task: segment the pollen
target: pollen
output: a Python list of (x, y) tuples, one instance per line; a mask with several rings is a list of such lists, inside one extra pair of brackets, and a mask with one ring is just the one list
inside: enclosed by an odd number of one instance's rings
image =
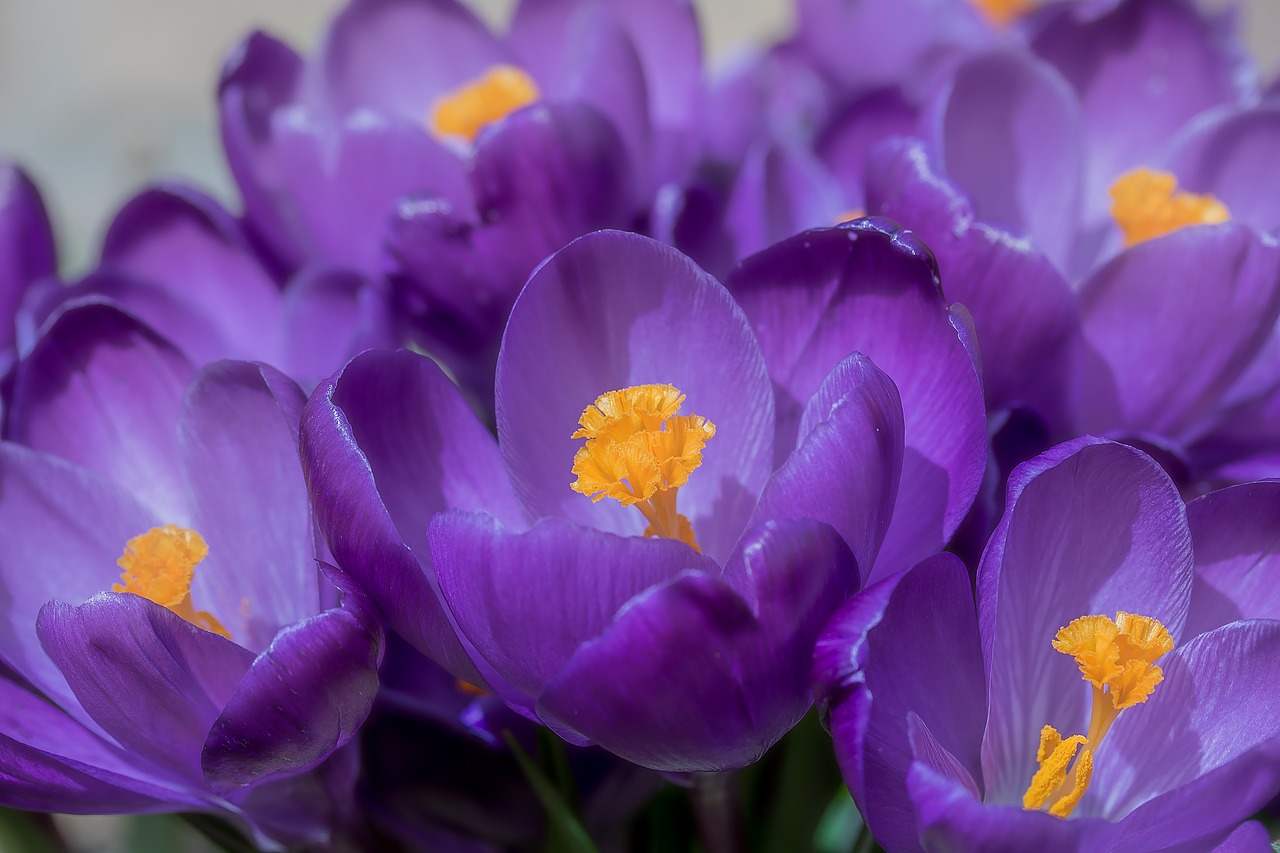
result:
[(702, 416), (677, 414), (686, 396), (670, 384), (649, 384), (605, 392), (584, 410), (572, 438), (586, 440), (575, 456), (571, 472), (577, 477), (570, 487), (596, 502), (610, 497), (625, 506), (635, 506), (649, 522), (643, 535), (678, 539), (698, 550), (690, 520), (676, 511), (676, 491), (688, 482), (691, 473), (701, 465), (703, 448), (716, 431), (715, 425)]
[(993, 27), (1006, 27), (1033, 9), (1035, 5), (1035, 0), (971, 0), (972, 4)]
[(195, 568), (208, 554), (208, 546), (197, 531), (166, 524), (129, 539), (117, 564), (122, 570), (119, 583), (112, 584), (112, 592), (136, 594), (167, 608), (185, 620), (229, 639), (230, 635), (218, 620), (208, 612), (194, 610), (190, 595)]
[(1093, 759), (1120, 711), (1147, 701), (1163, 678), (1163, 672), (1154, 662), (1173, 649), (1174, 643), (1168, 630), (1157, 619), (1120, 611), (1114, 620), (1102, 615), (1082, 616), (1060, 629), (1052, 641), (1053, 649), (1074, 658), (1084, 680), (1091, 685), (1092, 707), (1087, 735), (1064, 738), (1051, 726), (1043, 727), (1037, 755), (1038, 767), (1023, 798), (1024, 809), (1043, 809), (1058, 817), (1067, 818), (1087, 791), (1092, 775)]
[(1176, 177), (1170, 173), (1138, 168), (1123, 175), (1111, 186), (1110, 193), (1112, 199), (1111, 214), (1124, 235), (1126, 247), (1157, 238), (1187, 226), (1227, 222), (1230, 217), (1227, 207), (1214, 196), (1207, 194), (1202, 195), (1178, 191)]
[(478, 78), (467, 82), (438, 98), (433, 105), (429, 122), (430, 129), (439, 136), (458, 137), (472, 142), (484, 127), (505, 117), (516, 110), (540, 100), (540, 92), (534, 80), (520, 68), (509, 65), (495, 65)]

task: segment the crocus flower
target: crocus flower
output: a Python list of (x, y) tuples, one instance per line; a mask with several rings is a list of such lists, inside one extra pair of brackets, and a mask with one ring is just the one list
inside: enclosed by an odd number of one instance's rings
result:
[[(818, 622), (865, 577), (943, 543), (966, 511), (981, 478), (986, 446), (980, 393), (972, 359), (939, 292), (929, 254), (911, 235), (863, 222), (782, 245), (741, 270), (731, 293), (677, 252), (638, 235), (604, 231), (578, 239), (535, 272), (512, 312), (498, 365), (496, 444), (432, 362), (408, 353), (366, 353), (314, 392), (303, 418), (303, 456), (320, 522), (339, 567), (378, 603), (397, 632), (460, 678), (488, 686), (512, 706), (576, 743), (594, 743), (640, 765), (665, 770), (727, 769), (751, 763), (799, 719), (810, 703), (802, 674)], [(896, 368), (902, 393), (870, 359)]]
[(56, 274), (56, 255), (51, 227), (39, 192), (26, 173), (13, 164), (0, 161), (0, 377), (6, 376), (16, 357), (17, 345), (15, 320), (21, 303), (30, 287), (35, 283)]
[(827, 718), (847, 783), (877, 839), (887, 850), (1201, 850), (1254, 839), (1258, 828), (1235, 829), (1280, 790), (1280, 767), (1273, 761), (1280, 716), (1273, 689), (1280, 660), (1280, 625), (1270, 601), (1248, 602), (1249, 566), (1275, 548), (1271, 503), (1257, 511), (1248, 491), (1212, 495), (1186, 507), (1169, 477), (1151, 458), (1130, 447), (1087, 436), (1061, 445), (1019, 467), (1010, 478), (1006, 512), (980, 561), (975, 614), (967, 571), (952, 555), (939, 555), (858, 595), (839, 611), (819, 641), (814, 663), (815, 690)]
[(376, 691), (382, 632), (355, 593), (338, 604), (336, 590), (319, 575), (312, 518), (297, 456), (296, 429), (304, 395), (287, 377), (264, 365), (225, 361), (196, 370), (180, 352), (130, 316), (98, 303), (62, 312), (17, 370), (6, 436), (0, 447), (0, 562), (6, 593), (0, 624), (0, 657), (38, 693), (0, 681), (0, 768), (5, 806), (67, 812), (212, 811), (237, 819), (266, 847), (326, 841), (341, 823), (355, 768), (353, 751), (342, 749), (367, 713)]

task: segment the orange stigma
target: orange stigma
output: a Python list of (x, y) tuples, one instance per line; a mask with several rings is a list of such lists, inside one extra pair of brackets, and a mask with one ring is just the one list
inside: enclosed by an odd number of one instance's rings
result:
[(971, 4), (978, 10), (991, 26), (998, 27), (1006, 27), (1033, 9), (1036, 4), (1035, 0), (970, 0)]
[(649, 523), (643, 535), (677, 539), (700, 551), (688, 518), (676, 511), (676, 493), (702, 461), (702, 449), (715, 432), (715, 425), (699, 415), (677, 415), (686, 396), (671, 385), (638, 385), (602, 394), (583, 413), (573, 437), (586, 439), (585, 445), (576, 452), (572, 470), (577, 479), (570, 487), (596, 502), (609, 496), (625, 506), (636, 506)]
[(1163, 236), (1186, 226), (1227, 222), (1231, 215), (1223, 203), (1210, 194), (1200, 195), (1178, 191), (1176, 177), (1169, 173), (1140, 168), (1124, 174), (1111, 186), (1110, 193), (1112, 199), (1111, 214), (1124, 235), (1126, 248), (1147, 240)]
[(509, 65), (498, 65), (489, 69), (480, 77), (465, 83), (437, 99), (433, 105), (428, 127), (438, 136), (461, 138), (469, 142), (474, 140), (484, 127), (505, 117), (516, 110), (540, 100), (540, 91), (532, 78), (520, 68)]
[(121, 582), (113, 584), (112, 591), (139, 595), (170, 610), (192, 624), (230, 639), (229, 633), (216, 618), (207, 612), (194, 610), (190, 596), (195, 567), (208, 555), (208, 546), (196, 531), (171, 525), (165, 525), (129, 539), (117, 564), (122, 569)]

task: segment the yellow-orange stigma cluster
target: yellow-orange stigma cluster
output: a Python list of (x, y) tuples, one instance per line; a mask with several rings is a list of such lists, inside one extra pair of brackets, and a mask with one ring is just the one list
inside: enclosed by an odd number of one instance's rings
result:
[(1007, 26), (1033, 9), (1036, 4), (1036, 0), (971, 0), (972, 5), (983, 15), (991, 25), (998, 27)]
[(196, 565), (208, 555), (208, 546), (196, 531), (166, 524), (129, 539), (117, 564), (122, 569), (121, 582), (113, 584), (112, 591), (139, 595), (167, 608), (185, 620), (201, 628), (230, 638), (229, 633), (216, 618), (206, 611), (195, 611), (191, 602), (190, 591)]
[(1112, 199), (1111, 214), (1124, 235), (1126, 247), (1163, 236), (1186, 226), (1221, 223), (1229, 220), (1230, 214), (1225, 205), (1212, 195), (1201, 195), (1178, 191), (1176, 177), (1170, 173), (1138, 168), (1122, 175), (1111, 187), (1110, 194)]
[(461, 138), (469, 142), (474, 140), (484, 127), (505, 117), (516, 110), (540, 100), (540, 92), (532, 77), (516, 66), (498, 65), (489, 69), (478, 78), (465, 83), (437, 99), (432, 108), (428, 126), (438, 136)]
[(587, 440), (575, 455), (572, 471), (576, 478), (571, 488), (597, 502), (607, 497), (617, 500), (624, 506), (635, 506), (650, 523), (643, 535), (678, 539), (699, 550), (689, 519), (676, 511), (676, 493), (702, 461), (702, 449), (715, 433), (715, 425), (699, 415), (677, 415), (685, 395), (669, 384), (634, 386), (604, 393), (583, 411), (573, 438)]
[(1102, 615), (1080, 617), (1059, 630), (1053, 642), (1054, 649), (1075, 659), (1084, 679), (1092, 686), (1093, 703), (1088, 733), (1064, 738), (1049, 724), (1042, 729), (1037, 758), (1039, 766), (1023, 798), (1024, 808), (1031, 810), (1045, 809), (1051, 814), (1064, 818), (1071, 814), (1088, 788), (1092, 774), (1094, 756), (1121, 710), (1146, 702), (1163, 678), (1163, 672), (1154, 662), (1174, 647), (1170, 632), (1157, 620), (1120, 611), (1114, 620)]

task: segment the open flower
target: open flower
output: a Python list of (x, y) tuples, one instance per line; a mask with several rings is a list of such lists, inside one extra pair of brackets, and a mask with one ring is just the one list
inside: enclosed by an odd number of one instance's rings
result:
[(1153, 460), (1133, 448), (1094, 438), (1079, 438), (1019, 466), (1010, 479), (1007, 509), (981, 560), (974, 613), (968, 574), (956, 558), (942, 554), (856, 596), (833, 618), (815, 652), (815, 689), (830, 726), (846, 781), (879, 842), (889, 850), (1160, 850), (1185, 844), (1190, 849), (1213, 848), (1280, 790), (1280, 771), (1271, 757), (1280, 731), (1280, 708), (1274, 701), (1275, 674), (1280, 664), (1280, 624), (1270, 598), (1248, 603), (1241, 571), (1274, 551), (1271, 504), (1261, 513), (1244, 509), (1248, 492), (1222, 493), (1185, 506), (1172, 482)]
[[(313, 394), (304, 417), (303, 456), (319, 519), (339, 567), (378, 603), (395, 629), (462, 679), (487, 684), (509, 704), (577, 743), (594, 742), (638, 764), (665, 770), (721, 770), (751, 763), (798, 720), (810, 703), (803, 672), (818, 623), (865, 578), (944, 542), (971, 502), (982, 473), (985, 445), (980, 392), (971, 357), (937, 288), (929, 255), (910, 235), (867, 223), (861, 229), (834, 229), (766, 254), (733, 285), (742, 302), (678, 252), (636, 235), (607, 231), (579, 238), (534, 274), (512, 312), (497, 370), (497, 444), (466, 409), (456, 390), (428, 360), (404, 352), (363, 354)], [(902, 370), (904, 393), (871, 361), (882, 359)]]
[(352, 754), (339, 752), (367, 714), (376, 692), (382, 633), (357, 594), (344, 598), (318, 574), (312, 518), (297, 455), (295, 431), (304, 396), (295, 384), (270, 367), (240, 362), (217, 362), (197, 372), (177, 350), (131, 317), (105, 305), (92, 304), (61, 313), (17, 370), (5, 442), (0, 442), (0, 562), (6, 594), (0, 614), (0, 659), (40, 694), (0, 680), (0, 773), (6, 778), (0, 798), (8, 807), (73, 812), (220, 811), (245, 822), (263, 846), (323, 842), (343, 824), (343, 802), (353, 780)]

